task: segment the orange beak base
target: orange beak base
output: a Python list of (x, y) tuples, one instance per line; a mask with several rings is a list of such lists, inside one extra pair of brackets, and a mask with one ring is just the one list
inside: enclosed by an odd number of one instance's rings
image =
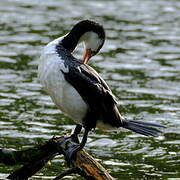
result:
[(91, 50), (86, 48), (84, 51), (84, 53), (82, 61), (83, 64), (87, 64), (89, 60), (92, 56), (91, 54)]

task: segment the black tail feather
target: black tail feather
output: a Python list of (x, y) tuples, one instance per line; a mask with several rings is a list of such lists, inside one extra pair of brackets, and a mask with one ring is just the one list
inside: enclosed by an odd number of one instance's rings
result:
[(147, 136), (157, 136), (163, 132), (156, 128), (164, 128), (166, 127), (155, 123), (144, 122), (140, 121), (130, 120), (128, 121), (125, 122), (127, 123), (124, 123), (123, 127), (127, 129), (131, 130), (137, 133)]

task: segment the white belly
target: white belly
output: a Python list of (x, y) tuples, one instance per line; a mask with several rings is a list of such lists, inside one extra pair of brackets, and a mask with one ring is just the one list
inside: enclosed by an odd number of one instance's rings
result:
[[(69, 116), (77, 123), (78, 123), (82, 124), (82, 120), (85, 115), (87, 111), (87, 106), (75, 88), (73, 88), (64, 78), (64, 74), (60, 71), (68, 72), (68, 68), (65, 67), (63, 61), (58, 56), (55, 51), (54, 53), (53, 48), (52, 49), (53, 44), (51, 44), (46, 46), (41, 56), (39, 65), (38, 69), (39, 77), (41, 83), (46, 91), (51, 97), (53, 101), (57, 106), (60, 110)], [(52, 51), (47, 52), (46, 47), (47, 49), (51, 45), (51, 47)]]

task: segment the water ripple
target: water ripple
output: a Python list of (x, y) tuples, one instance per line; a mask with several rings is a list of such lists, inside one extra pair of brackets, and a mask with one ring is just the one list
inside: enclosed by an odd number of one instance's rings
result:
[[(54, 0), (49, 0), (41, 2), (37, 0), (0, 0), (0, 14), (1, 18), (0, 27), (0, 84), (0, 114), (1, 118), (0, 127), (0, 131), (1, 147), (12, 148), (18, 148), (30, 146), (48, 139), (55, 135), (70, 133), (73, 128), (73, 121), (65, 116), (60, 110), (58, 110), (50, 98), (42, 89), (37, 79), (37, 67), (39, 56), (43, 46), (52, 40), (67, 32), (75, 23), (83, 18), (95, 19), (103, 24), (106, 30), (107, 40), (100, 54), (92, 58), (91, 63), (98, 71), (110, 86), (113, 92), (117, 97), (119, 109), (123, 115), (130, 119), (135, 119), (154, 122), (163, 124), (168, 127), (165, 131), (164, 135), (154, 138), (147, 138), (137, 134), (121, 129), (116, 132), (104, 132), (98, 129), (94, 132), (90, 133), (88, 140), (87, 149), (89, 151), (110, 170), (112, 175), (119, 179), (174, 179), (179, 177), (179, 162), (180, 156), (179, 151), (180, 113), (180, 90), (179, 77), (180, 61), (179, 42), (180, 38), (179, 19), (180, 15), (179, 10), (180, 6), (180, 2), (176, 0), (172, 1), (161, 0), (157, 1), (149, 0), (145, 1), (135, 0), (94, 1), (94, 0), (83, 1), (63, 0), (61, 2)], [(33, 178), (42, 178), (52, 179), (56, 174), (47, 168), (38, 175)], [(6, 177), (10, 170), (10, 166), (5, 168), (1, 165), (0, 177)], [(59, 166), (59, 161), (54, 160), (52, 167), (58, 171), (63, 170)], [(80, 59), (82, 56), (82, 46), (75, 51), (74, 55)]]

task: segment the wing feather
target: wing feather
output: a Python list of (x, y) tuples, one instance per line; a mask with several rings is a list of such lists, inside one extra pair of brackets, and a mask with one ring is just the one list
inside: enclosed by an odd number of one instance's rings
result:
[(107, 84), (105, 82), (99, 75), (95, 70), (88, 66), (83, 64), (78, 64), (75, 66), (69, 66), (69, 72), (67, 73), (63, 72), (66, 80), (77, 90), (83, 99), (87, 104), (92, 114), (92, 113), (96, 114), (96, 116), (90, 118), (101, 118), (104, 123), (107, 123), (113, 126), (119, 127), (122, 123), (122, 120), (118, 110), (116, 106), (116, 102), (115, 98)]

